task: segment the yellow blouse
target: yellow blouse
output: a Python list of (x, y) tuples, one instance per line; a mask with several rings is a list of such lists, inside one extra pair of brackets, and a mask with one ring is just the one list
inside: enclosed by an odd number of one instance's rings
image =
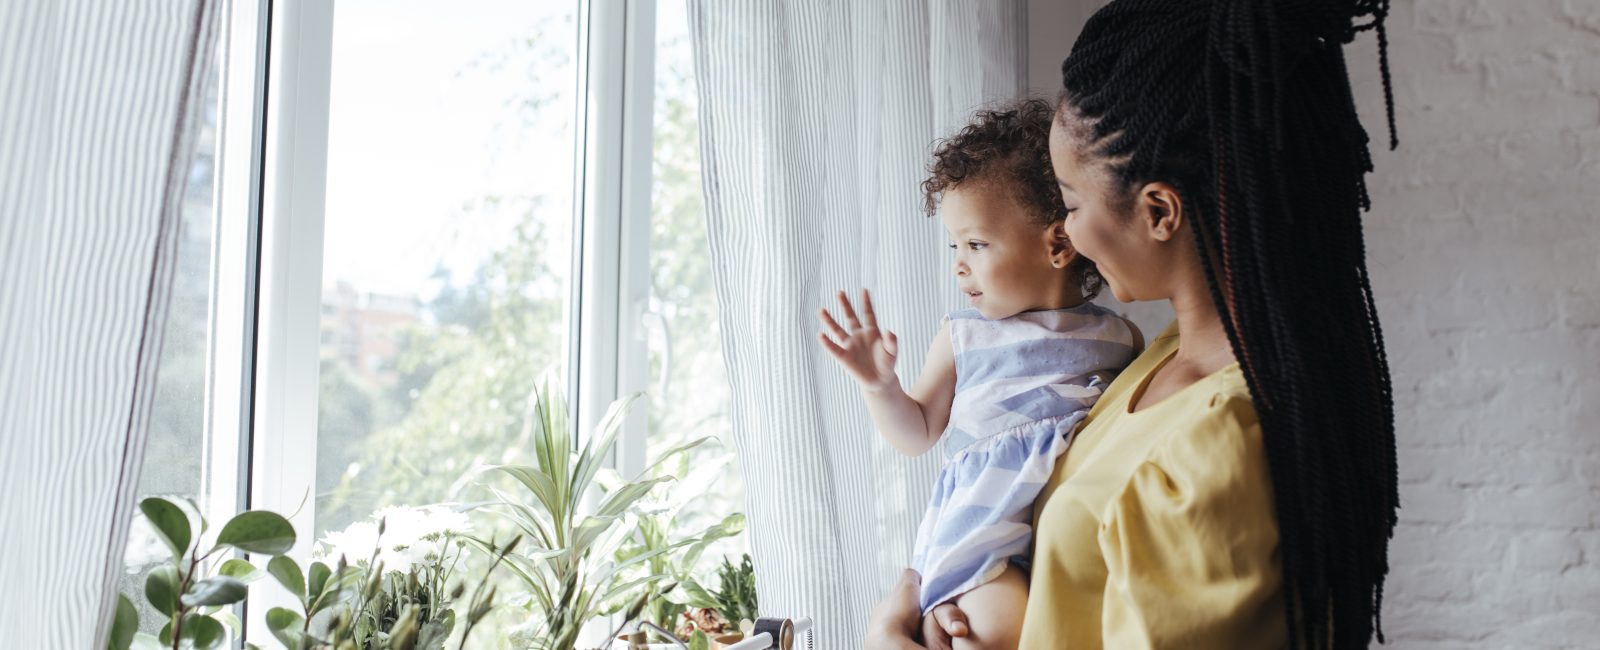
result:
[(1058, 464), (1035, 505), (1036, 536), (1029, 597), (1020, 648), (1070, 648), (1074, 650), (1159, 648), (1218, 649), (1280, 648), (1287, 644), (1277, 531), (1261, 428), (1239, 365), (1233, 364), (1135, 413), (1128, 412), (1131, 398), (1144, 390), (1151, 375), (1177, 351), (1178, 336), (1175, 322), (1111, 385), (1092, 410), (1088, 423)]

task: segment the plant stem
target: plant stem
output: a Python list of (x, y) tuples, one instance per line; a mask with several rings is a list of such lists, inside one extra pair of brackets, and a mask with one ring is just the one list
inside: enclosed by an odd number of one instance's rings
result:
[(182, 601), (182, 596), (193, 579), (193, 575), (198, 568), (199, 559), (195, 556), (197, 548), (190, 552), (191, 561), (189, 571), (184, 573), (180, 564), (178, 568), (181, 576), (176, 595), (178, 599), (176, 606), (172, 634), (173, 650), (180, 650), (181, 635), (183, 620), (186, 613), (186, 609)]

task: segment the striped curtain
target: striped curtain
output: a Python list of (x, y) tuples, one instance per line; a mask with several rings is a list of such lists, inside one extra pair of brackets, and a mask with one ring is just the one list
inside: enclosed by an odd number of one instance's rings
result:
[(0, 583), (7, 594), (0, 615), (0, 633), (6, 648), (103, 648), (141, 465), (171, 281), (180, 207), (203, 86), (215, 45), (219, 0), (167, 0), (103, 2), (84, 0), (19, 0), (0, 3), (0, 542)]
[(901, 336), (901, 380), (913, 379), (943, 314), (963, 304), (953, 282), (942, 224), (922, 214), (920, 189), (933, 141), (960, 125), (983, 103), (1017, 97), (1025, 87), (1025, 5), (1021, 0), (774, 1), (690, 0), (690, 23), (698, 87), (706, 212), (724, 348), (732, 390), (735, 446), (742, 466), (761, 609), (766, 616), (814, 617), (818, 625), (817, 648), (860, 647), (869, 612), (906, 565), (938, 464), (939, 449), (914, 459), (903, 457), (880, 441), (854, 383), (817, 344), (816, 309), (832, 305), (837, 289), (872, 288), (881, 323)]

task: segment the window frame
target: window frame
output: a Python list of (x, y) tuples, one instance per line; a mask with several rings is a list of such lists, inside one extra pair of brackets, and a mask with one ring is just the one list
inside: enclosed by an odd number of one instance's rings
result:
[[(261, 190), (255, 206), (260, 215), (257, 249), (254, 360), (251, 384), (247, 507), (272, 510), (287, 517), (300, 534), (290, 555), (302, 561), (309, 557), (313, 526), (315, 486), (324, 200), (326, 183), (328, 111), (334, 4), (302, 0), (233, 0), (240, 5), (260, 1), (267, 27), (262, 58), (265, 101), (259, 124), (265, 135), (261, 143)], [(247, 611), (245, 638), (271, 638), (265, 626), (265, 612), (272, 607), (293, 607), (292, 598), (283, 590), (259, 583), (251, 586), (253, 607)]]
[[(220, 103), (209, 329), (202, 507), (209, 521), (220, 522), (245, 509), (270, 509), (287, 516), (302, 535), (289, 555), (304, 562), (315, 543), (305, 532), (314, 530), (322, 268), (334, 4), (312, 0), (229, 0), (219, 49)], [(650, 386), (645, 320), (650, 292), (649, 262), (656, 29), (656, 0), (575, 1), (578, 49), (575, 117), (582, 133), (574, 152), (572, 259), (565, 319), (569, 402), (576, 406), (580, 436), (590, 435), (610, 402)], [(628, 418), (609, 465), (631, 477), (647, 467), (648, 417), (638, 411)], [(264, 612), (272, 606), (293, 606), (283, 591), (258, 584), (251, 586), (253, 607), (243, 613), (246, 640), (268, 638)]]

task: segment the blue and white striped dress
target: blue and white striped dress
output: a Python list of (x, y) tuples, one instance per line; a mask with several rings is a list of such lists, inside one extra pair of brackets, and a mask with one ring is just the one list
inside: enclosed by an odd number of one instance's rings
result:
[(1102, 307), (1087, 302), (1077, 307), (1023, 313), (1000, 320), (987, 320), (975, 309), (959, 310), (947, 316), (957, 378), (949, 425), (944, 433), (946, 461), (934, 486), (929, 506), (918, 532), (913, 564), (922, 577), (920, 601), (925, 615), (933, 607), (999, 577), (1009, 562), (1025, 568), (1031, 555), (1033, 503), (1077, 429), (1109, 380), (1134, 359), (1133, 333), (1125, 321)]

